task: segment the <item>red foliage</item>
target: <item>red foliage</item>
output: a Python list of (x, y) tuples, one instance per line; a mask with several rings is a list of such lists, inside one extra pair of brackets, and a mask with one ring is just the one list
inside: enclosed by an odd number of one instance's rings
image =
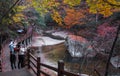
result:
[(114, 37), (116, 34), (116, 27), (111, 26), (110, 27), (108, 23), (105, 23), (101, 25), (97, 28), (97, 32), (99, 36), (100, 35), (102, 37), (107, 37), (105, 36)]

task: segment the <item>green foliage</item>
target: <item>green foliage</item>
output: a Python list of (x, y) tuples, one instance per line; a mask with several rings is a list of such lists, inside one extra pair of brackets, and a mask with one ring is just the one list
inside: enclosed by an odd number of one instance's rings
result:
[(39, 16), (37, 20), (36, 21), (38, 25), (46, 26), (45, 22), (45, 18), (43, 16)]
[[(27, 16), (30, 16), (28, 19), (28, 22), (31, 22), (35, 24), (36, 25), (42, 26), (46, 26), (44, 18), (44, 16), (42, 16), (35, 10), (28, 10), (30, 11), (26, 12)], [(29, 14), (30, 14), (31, 15), (29, 15)]]
[(53, 22), (53, 20), (51, 16), (51, 13), (47, 13), (45, 16), (45, 22), (48, 23)]

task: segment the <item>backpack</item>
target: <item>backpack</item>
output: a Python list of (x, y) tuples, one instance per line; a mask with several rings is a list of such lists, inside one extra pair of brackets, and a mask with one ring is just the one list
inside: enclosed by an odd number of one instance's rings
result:
[(14, 52), (19, 52), (20, 49), (16, 47), (14, 48)]

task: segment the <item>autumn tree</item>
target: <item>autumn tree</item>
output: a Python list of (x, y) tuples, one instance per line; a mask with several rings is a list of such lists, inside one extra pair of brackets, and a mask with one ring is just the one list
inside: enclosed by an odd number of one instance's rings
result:
[(68, 28), (69, 28), (73, 26), (79, 24), (77, 25), (81, 24), (84, 24), (85, 22), (84, 23), (83, 18), (85, 18), (85, 12), (87, 11), (82, 10), (68, 9), (66, 9), (66, 15), (64, 19), (65, 26)]
[[(55, 1), (55, 0), (47, 1), (47, 0), (46, 1), (36, 1), (37, 3), (34, 3), (33, 7), (35, 5), (37, 5), (37, 6), (34, 7), (38, 7), (36, 8), (40, 13), (45, 13), (45, 12), (52, 12), (51, 16), (52, 16), (53, 20), (56, 21), (59, 25), (63, 27), (63, 26), (67, 28), (70, 28), (70, 26), (73, 26), (73, 24), (75, 25), (74, 23), (77, 23), (77, 24), (81, 22), (82, 19), (82, 17), (85, 18), (85, 12), (82, 12), (83, 10), (81, 9), (80, 5), (81, 5), (81, 0), (72, 0), (72, 1), (69, 1), (69, 0), (63, 0), (63, 1), (59, 1), (59, 0), (57, 0)], [(88, 14), (88, 12), (92, 14), (96, 14), (96, 22), (98, 18), (98, 16), (100, 14), (103, 15), (104, 17), (107, 17), (113, 14), (113, 13), (115, 10), (118, 10), (118, 8), (117, 7), (114, 7), (105, 2), (104, 0), (94, 0), (92, 1), (92, 0), (86, 0), (86, 2), (84, 1), (84, 3), (86, 3), (86, 6), (88, 6), (88, 8), (84, 10), (89, 10), (89, 11), (87, 11)], [(73, 14), (71, 14), (72, 17), (72, 19), (75, 19), (75, 20), (71, 20), (72, 22), (71, 23), (69, 23), (69, 21), (70, 19), (67, 18), (70, 16), (70, 12), (67, 9), (72, 9), (72, 10), (75, 10), (74, 13), (72, 12)], [(64, 16), (61, 14), (61, 11), (66, 11), (64, 12), (65, 14)], [(42, 3), (42, 5), (39, 5), (39, 6), (37, 5), (37, 3)], [(74, 18), (73, 17), (74, 14), (78, 15), (78, 16), (74, 16)], [(116, 3), (117, 1), (113, 1), (113, 3)], [(79, 14), (77, 13), (78, 10), (80, 12)], [(54, 3), (54, 6), (50, 4)], [(68, 23), (71, 24), (71, 25), (68, 26)], [(45, 6), (50, 5), (48, 7), (45, 7)], [(77, 10), (74, 9), (79, 8)], [(73, 21), (76, 21), (73, 23)], [(112, 2), (112, 0), (110, 2)], [(41, 10), (43, 10), (42, 12)], [(72, 25), (71, 23), (73, 23)], [(66, 9), (66, 8), (68, 8)], [(80, 14), (81, 13), (81, 15)], [(84, 17), (83, 16), (84, 15)], [(76, 7), (77, 6), (77, 7)], [(41, 8), (40, 8), (41, 7)], [(43, 9), (44, 9), (44, 10)], [(78, 18), (79, 17), (79, 18)], [(68, 26), (68, 27), (67, 26)]]
[[(51, 12), (51, 16), (55, 22), (59, 24), (61, 27), (61, 25), (65, 27), (70, 28), (70, 26), (73, 26), (73, 25), (81, 23), (83, 21), (82, 18), (85, 18), (85, 12), (82, 11), (84, 10), (82, 10), (80, 5), (81, 5), (82, 2), (86, 4), (87, 7), (88, 5), (87, 11), (89, 8), (89, 12), (93, 14), (96, 14), (96, 20), (97, 22), (98, 15), (101, 14), (105, 17), (107, 17), (111, 15), (112, 15), (112, 14), (115, 10), (119, 10), (118, 9), (115, 5), (114, 7), (109, 4), (110, 3), (112, 2), (114, 4), (119, 4), (119, 2), (114, 0), (87, 0), (83, 2), (83, 0), (70, 0), (72, 1), (66, 0), (27, 0), (23, 3), (26, 5), (22, 6), (18, 6), (16, 7), (17, 9), (22, 8), (22, 11), (25, 7), (26, 8), (32, 7), (36, 9), (35, 10), (39, 13), (43, 20), (42, 20), (45, 24), (45, 14), (49, 12)], [(70, 24), (69, 21), (70, 19), (67, 18), (72, 14), (72, 19), (73, 19), (75, 20), (70, 20), (72, 21), (72, 22), (72, 23), (73, 24), (69, 25)], [(68, 9), (75, 10), (74, 13), (70, 11), (70, 12), (68, 10)], [(64, 14), (65, 12), (64, 17), (61, 13), (61, 11), (65, 11)], [(74, 16), (74, 15), (75, 13), (77, 16)], [(75, 9), (78, 8), (78, 10)], [(70, 13), (71, 12), (72, 13), (70, 14)], [(73, 18), (73, 16), (75, 17)], [(75, 21), (74, 23), (73, 21)]]

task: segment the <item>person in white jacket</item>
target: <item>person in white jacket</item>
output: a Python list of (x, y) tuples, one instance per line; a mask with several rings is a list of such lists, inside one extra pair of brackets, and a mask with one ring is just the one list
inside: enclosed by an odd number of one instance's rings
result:
[(18, 53), (18, 69), (25, 67), (24, 66), (25, 54), (25, 49), (23, 45), (22, 46), (21, 44), (20, 49)]

